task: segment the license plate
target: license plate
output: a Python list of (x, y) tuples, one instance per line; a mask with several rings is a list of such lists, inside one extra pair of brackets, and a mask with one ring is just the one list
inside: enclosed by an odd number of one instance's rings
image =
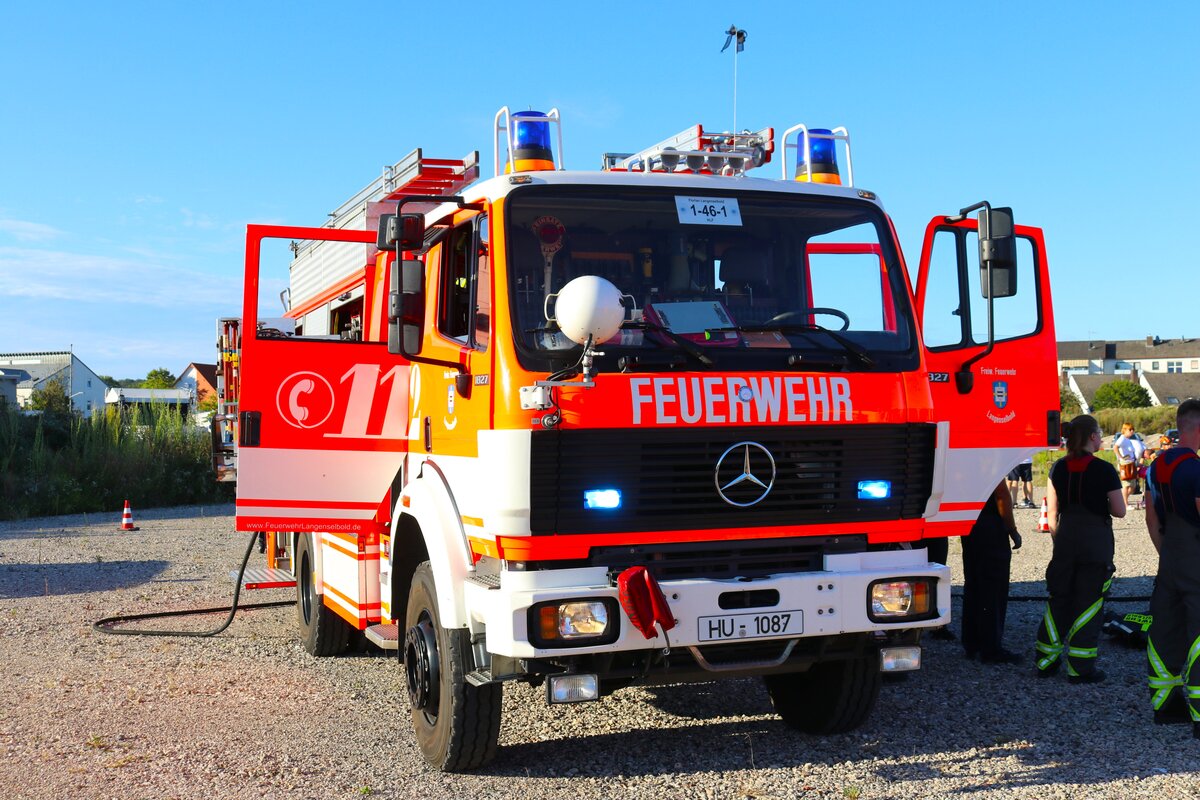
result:
[(800, 635), (803, 631), (803, 613), (798, 610), (748, 613), (700, 617), (698, 621), (699, 641), (733, 640)]

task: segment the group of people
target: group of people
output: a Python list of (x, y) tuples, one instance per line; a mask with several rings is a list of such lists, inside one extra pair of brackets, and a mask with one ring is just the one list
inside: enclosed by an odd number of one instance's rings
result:
[[(1139, 464), (1145, 454), (1128, 423), (1114, 445), (1118, 468), (1094, 456), (1104, 446), (1102, 431), (1093, 416), (1081, 415), (1069, 422), (1066, 433), (1066, 456), (1051, 465), (1046, 498), (1053, 553), (1046, 571), (1048, 598), (1034, 645), (1037, 675), (1051, 677), (1064, 666), (1069, 683), (1088, 684), (1105, 680), (1105, 673), (1096, 666), (1103, 604), (1115, 573), (1113, 519), (1125, 517), (1137, 472), (1117, 471), (1123, 461)], [(1159, 453), (1146, 472), (1145, 520), (1151, 542), (1159, 555), (1159, 566), (1151, 602), (1147, 654), (1154, 721), (1159, 724), (1192, 723), (1193, 735), (1200, 740), (1200, 456), (1200, 399), (1182, 402), (1177, 412), (1178, 444)], [(969, 536), (962, 539), (964, 579), (961, 638), (966, 656), (987, 663), (1018, 663), (1024, 659), (1002, 646), (1012, 550), (1022, 545), (1012, 514), (1024, 477), (1016, 470), (996, 487)], [(1033, 507), (1031, 492), (1024, 499)]]

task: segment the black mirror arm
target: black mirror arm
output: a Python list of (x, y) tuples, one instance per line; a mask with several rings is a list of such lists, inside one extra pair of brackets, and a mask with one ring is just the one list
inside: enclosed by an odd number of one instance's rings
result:
[[(973, 373), (969, 370), (974, 364), (989, 355), (994, 350), (994, 293), (989, 291), (988, 298), (988, 342), (986, 348), (963, 363), (955, 376), (956, 388), (960, 394), (969, 394), (973, 387)], [(989, 261), (986, 266), (988, 287), (992, 286), (992, 268)]]
[(984, 208), (989, 215), (991, 211), (991, 207), (989, 202), (985, 200), (967, 207), (961, 209), (958, 215), (944, 217), (945, 222), (949, 224), (959, 222), (965, 219), (972, 212)]

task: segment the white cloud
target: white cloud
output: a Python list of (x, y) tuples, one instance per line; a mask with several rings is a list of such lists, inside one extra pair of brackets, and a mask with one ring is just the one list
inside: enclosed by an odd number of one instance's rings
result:
[(187, 208), (180, 209), (184, 219), (183, 223), (185, 227), (207, 230), (217, 227), (218, 223), (206, 214), (194, 212)]
[(60, 251), (10, 247), (0, 247), (0, 296), (33, 299), (118, 304), (125, 306), (147, 305), (168, 308), (185, 304), (227, 308), (240, 289), (225, 278), (191, 271), (150, 261), (89, 255)]
[(45, 241), (61, 235), (61, 231), (45, 224), (12, 219), (0, 219), (0, 232), (4, 232), (9, 234), (19, 241)]

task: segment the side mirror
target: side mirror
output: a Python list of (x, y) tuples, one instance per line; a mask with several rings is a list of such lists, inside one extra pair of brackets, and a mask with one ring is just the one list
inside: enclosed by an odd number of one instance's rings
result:
[[(979, 218), (979, 253), (981, 293), (984, 298), (1002, 298), (1017, 294), (1017, 263), (1013, 216), (1011, 208), (986, 208)], [(990, 286), (988, 279), (989, 265), (991, 273)]]
[(380, 216), (376, 246), (378, 250), (392, 252), (400, 251), (405, 252), (419, 249), (423, 245), (425, 229), (423, 214), (385, 214)]
[(420, 354), (424, 322), (425, 298), (424, 293), (425, 283), (423, 262), (413, 259), (395, 259), (391, 266), (391, 290), (389, 294), (389, 326), (388, 347), (389, 353), (411, 356)]

